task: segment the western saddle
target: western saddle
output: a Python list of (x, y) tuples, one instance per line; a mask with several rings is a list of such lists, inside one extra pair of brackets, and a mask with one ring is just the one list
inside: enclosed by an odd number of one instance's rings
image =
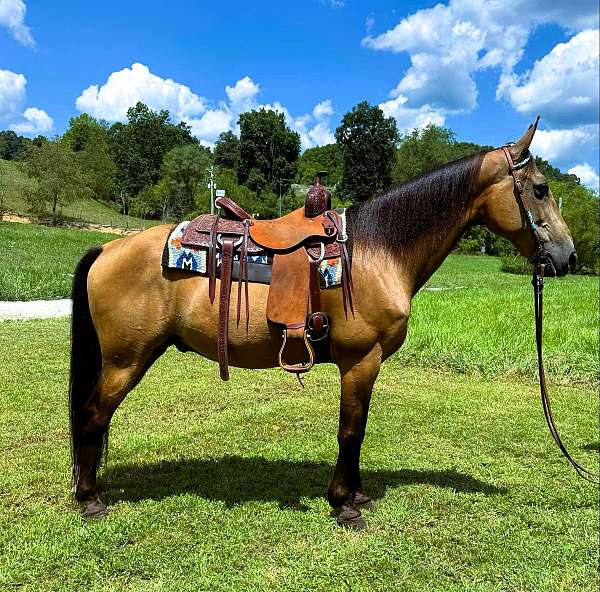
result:
[(228, 325), (232, 279), (238, 279), (237, 298), (237, 326), (240, 322), (242, 291), (245, 297), (246, 332), (249, 322), (248, 286), (249, 278), (249, 256), (263, 254), (271, 260), (270, 278), (261, 283), (270, 283), (266, 314), (268, 320), (283, 327), (283, 342), (279, 352), (279, 364), (285, 370), (299, 375), (310, 370), (315, 361), (314, 343), (326, 341), (329, 333), (329, 318), (321, 310), (319, 265), (324, 259), (341, 258), (341, 279), (344, 310), (347, 316), (348, 307), (353, 314), (351, 269), (346, 243), (347, 239), (339, 212), (331, 209), (331, 195), (320, 182), (325, 172), (320, 172), (307, 193), (305, 205), (280, 218), (273, 220), (256, 220), (230, 198), (218, 197), (215, 204), (227, 215), (201, 215), (189, 223), (183, 232), (182, 245), (206, 250), (210, 303), (215, 301), (217, 274), (220, 279), (217, 351), (221, 378), (228, 381)]

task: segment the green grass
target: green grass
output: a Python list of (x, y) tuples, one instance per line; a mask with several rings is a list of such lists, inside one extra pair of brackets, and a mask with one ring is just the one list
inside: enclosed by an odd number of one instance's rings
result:
[(66, 298), (70, 295), (73, 271), (78, 261), (89, 247), (107, 242), (119, 237), (111, 234), (50, 227), (28, 224), (0, 222), (0, 301), (11, 300), (26, 300)]
[[(531, 278), (500, 272), (500, 260), (492, 257), (451, 255), (414, 300), (407, 341), (397, 356), (400, 363), (449, 369), (459, 372), (495, 376), (506, 374), (535, 376), (533, 300)], [(579, 381), (591, 383), (598, 379), (598, 278), (593, 276), (568, 276), (546, 279), (544, 295), (544, 350), (547, 370), (554, 379), (566, 382)]]
[[(132, 228), (139, 229), (162, 223), (156, 220), (145, 220), (137, 217), (124, 215), (107, 205), (94, 199), (79, 199), (62, 208), (60, 215), (70, 221), (82, 221), (88, 223), (125, 228)], [(22, 188), (31, 184), (31, 179), (22, 171), (22, 163), (13, 161), (0, 160), (0, 175), (11, 179), (11, 189), (3, 199), (2, 210), (23, 215), (30, 215), (30, 208), (23, 196)]]
[[(546, 432), (535, 384), (418, 368), (394, 361), (385, 364), (375, 389), (362, 460), (365, 488), (380, 500), (363, 533), (346, 532), (335, 527), (323, 495), (335, 463), (339, 381), (333, 366), (319, 366), (307, 378), (305, 391), (280, 370), (256, 372), (233, 369), (230, 383), (220, 383), (216, 364), (169, 349), (125, 401), (112, 421), (110, 458), (104, 474), (104, 496), (112, 508), (106, 521), (83, 524), (69, 494), (69, 461), (66, 400), (68, 353), (68, 321), (0, 322), (0, 589), (38, 591), (348, 591), (486, 591), (584, 592), (597, 590), (598, 522), (598, 490), (575, 477)], [(592, 468), (598, 444), (598, 403), (595, 387), (578, 385), (551, 386), (555, 415), (564, 438), (581, 461)], [(440, 284), (469, 281), (471, 261), (458, 260), (453, 274), (438, 277)], [(438, 294), (423, 293), (421, 302)]]

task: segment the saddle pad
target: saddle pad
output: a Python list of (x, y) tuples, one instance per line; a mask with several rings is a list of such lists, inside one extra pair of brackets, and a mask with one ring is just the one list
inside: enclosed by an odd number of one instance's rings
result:
[[(165, 243), (162, 256), (162, 266), (165, 268), (206, 275), (207, 271), (207, 249), (200, 247), (184, 247), (181, 242), (182, 236), (190, 221), (183, 221), (171, 232)], [(342, 269), (339, 257), (325, 258), (319, 266), (319, 270), (321, 278), (321, 288), (329, 288), (341, 285), (341, 273)], [(264, 250), (259, 254), (248, 254), (250, 282), (263, 283), (270, 283), (270, 273), (264, 273), (252, 274), (252, 267), (264, 266), (270, 268), (273, 259)], [(237, 265), (234, 261), (233, 277), (237, 280)], [(217, 253), (217, 272), (220, 266), (220, 253)], [(345, 217), (342, 213), (342, 219), (345, 225)]]

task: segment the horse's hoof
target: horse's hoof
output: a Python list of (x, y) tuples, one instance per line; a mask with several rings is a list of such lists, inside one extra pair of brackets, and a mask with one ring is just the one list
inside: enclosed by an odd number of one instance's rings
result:
[(87, 502), (86, 503), (82, 514), (85, 521), (99, 520), (105, 517), (108, 513), (108, 507), (98, 498), (96, 498)]
[(367, 510), (372, 512), (376, 510), (376, 505), (372, 498), (361, 492), (356, 492), (354, 500), (354, 506), (361, 511)]
[(359, 510), (351, 506), (342, 506), (339, 511), (336, 521), (338, 525), (346, 529), (358, 531), (362, 530), (366, 528), (366, 523)]

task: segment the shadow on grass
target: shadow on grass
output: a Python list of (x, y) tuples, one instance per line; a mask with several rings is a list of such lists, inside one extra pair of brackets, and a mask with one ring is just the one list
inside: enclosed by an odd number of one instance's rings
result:
[(585, 450), (590, 451), (600, 451), (600, 443), (598, 442), (593, 442), (583, 446), (584, 451)]
[[(142, 465), (118, 465), (106, 468), (102, 477), (103, 497), (109, 504), (118, 501), (139, 501), (145, 499), (159, 500), (173, 495), (192, 493), (204, 498), (223, 501), (226, 505), (231, 506), (249, 501), (276, 501), (281, 507), (306, 508), (299, 502), (302, 497), (318, 498), (325, 496), (327, 485), (333, 474), (334, 467), (328, 463), (296, 462), (284, 460), (269, 460), (258, 457), (225, 456), (217, 459), (189, 459)], [(425, 484), (452, 489), (464, 493), (482, 493), (486, 495), (505, 494), (506, 490), (452, 470), (438, 471), (426, 471), (406, 469), (397, 471), (364, 469), (362, 473), (363, 485), (368, 494), (377, 499), (384, 496), (387, 488), (419, 484)]]

